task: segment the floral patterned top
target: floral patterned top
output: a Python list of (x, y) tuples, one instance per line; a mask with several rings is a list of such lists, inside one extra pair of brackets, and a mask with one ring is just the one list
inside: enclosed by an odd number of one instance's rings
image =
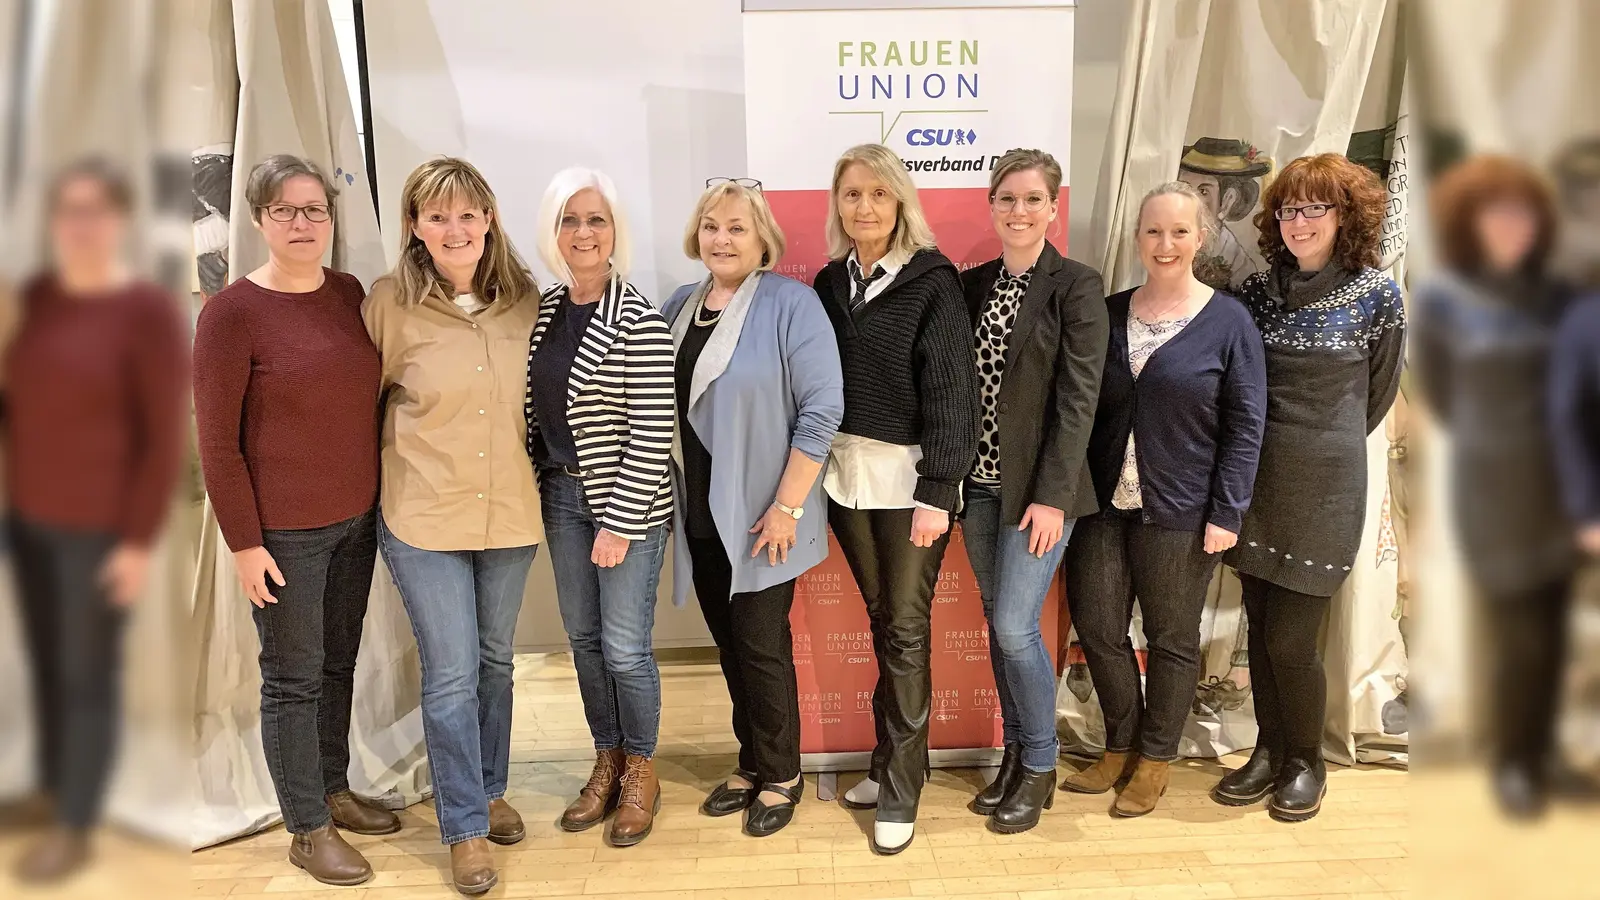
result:
[[(1136, 381), (1153, 353), (1186, 327), (1192, 319), (1193, 315), (1177, 319), (1146, 323), (1130, 310), (1127, 323), (1129, 347), (1129, 366)], [(1119, 479), (1111, 501), (1115, 508), (1127, 510), (1140, 509), (1142, 505), (1134, 436), (1130, 431)]]

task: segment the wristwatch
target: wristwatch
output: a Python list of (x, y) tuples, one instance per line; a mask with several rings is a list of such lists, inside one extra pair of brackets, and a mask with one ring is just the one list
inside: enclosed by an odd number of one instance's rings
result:
[(774, 500), (772, 505), (781, 512), (791, 517), (797, 521), (801, 519), (804, 513), (803, 507), (789, 507), (776, 500)]

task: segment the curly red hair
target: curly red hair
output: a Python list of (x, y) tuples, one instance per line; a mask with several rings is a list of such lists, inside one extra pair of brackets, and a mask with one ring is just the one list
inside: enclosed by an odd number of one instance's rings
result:
[(1523, 264), (1530, 271), (1540, 271), (1554, 249), (1557, 232), (1557, 210), (1553, 192), (1538, 171), (1526, 163), (1507, 156), (1485, 154), (1469, 158), (1444, 171), (1431, 190), (1431, 214), (1441, 256), (1459, 272), (1474, 273), (1483, 266), (1484, 251), (1477, 233), (1479, 214), (1490, 204), (1506, 200), (1523, 203), (1533, 212), (1538, 224), (1535, 242)]
[(1293, 264), (1296, 260), (1285, 244), (1274, 215), (1279, 208), (1297, 201), (1331, 203), (1337, 207), (1340, 219), (1332, 260), (1345, 269), (1377, 268), (1381, 260), (1379, 249), (1387, 197), (1385, 189), (1373, 171), (1337, 153), (1323, 153), (1313, 156), (1296, 158), (1286, 166), (1265, 190), (1261, 210), (1253, 220), (1259, 232), (1259, 247), (1266, 261)]

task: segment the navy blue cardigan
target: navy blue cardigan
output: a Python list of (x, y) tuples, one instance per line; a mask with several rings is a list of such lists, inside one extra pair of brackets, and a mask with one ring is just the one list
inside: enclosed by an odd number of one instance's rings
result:
[(1593, 297), (1574, 304), (1565, 316), (1557, 334), (1551, 365), (1550, 392), (1551, 433), (1553, 437), (1564, 502), (1568, 512), (1580, 525), (1600, 525), (1600, 297)]
[(1130, 367), (1127, 323), (1132, 289), (1107, 297), (1111, 328), (1110, 342), (1088, 457), (1100, 505), (1109, 508), (1121, 470), (1130, 431), (1135, 435), (1144, 522), (1176, 530), (1199, 531), (1208, 523), (1238, 534), (1252, 495), (1266, 413), (1266, 371), (1263, 341), (1247, 309), (1233, 296), (1218, 292), (1185, 327), (1150, 357), (1136, 382)]

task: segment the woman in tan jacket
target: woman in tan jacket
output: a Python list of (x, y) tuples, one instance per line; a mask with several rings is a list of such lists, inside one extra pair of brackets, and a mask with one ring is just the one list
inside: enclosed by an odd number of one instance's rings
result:
[(509, 844), (522, 840), (525, 826), (505, 799), (512, 713), (512, 641), (528, 572), (543, 533), (538, 491), (525, 449), (525, 370), (530, 337), (539, 312), (537, 285), (500, 226), (497, 201), (482, 175), (463, 159), (437, 158), (415, 169), (402, 188), (402, 251), (394, 270), (375, 284), (362, 312), (380, 357), (385, 408), (381, 439), (380, 548), (407, 610), (421, 654), (423, 723), (442, 838), (450, 846), (454, 884), (464, 894), (484, 893), (499, 881), (488, 843)]

